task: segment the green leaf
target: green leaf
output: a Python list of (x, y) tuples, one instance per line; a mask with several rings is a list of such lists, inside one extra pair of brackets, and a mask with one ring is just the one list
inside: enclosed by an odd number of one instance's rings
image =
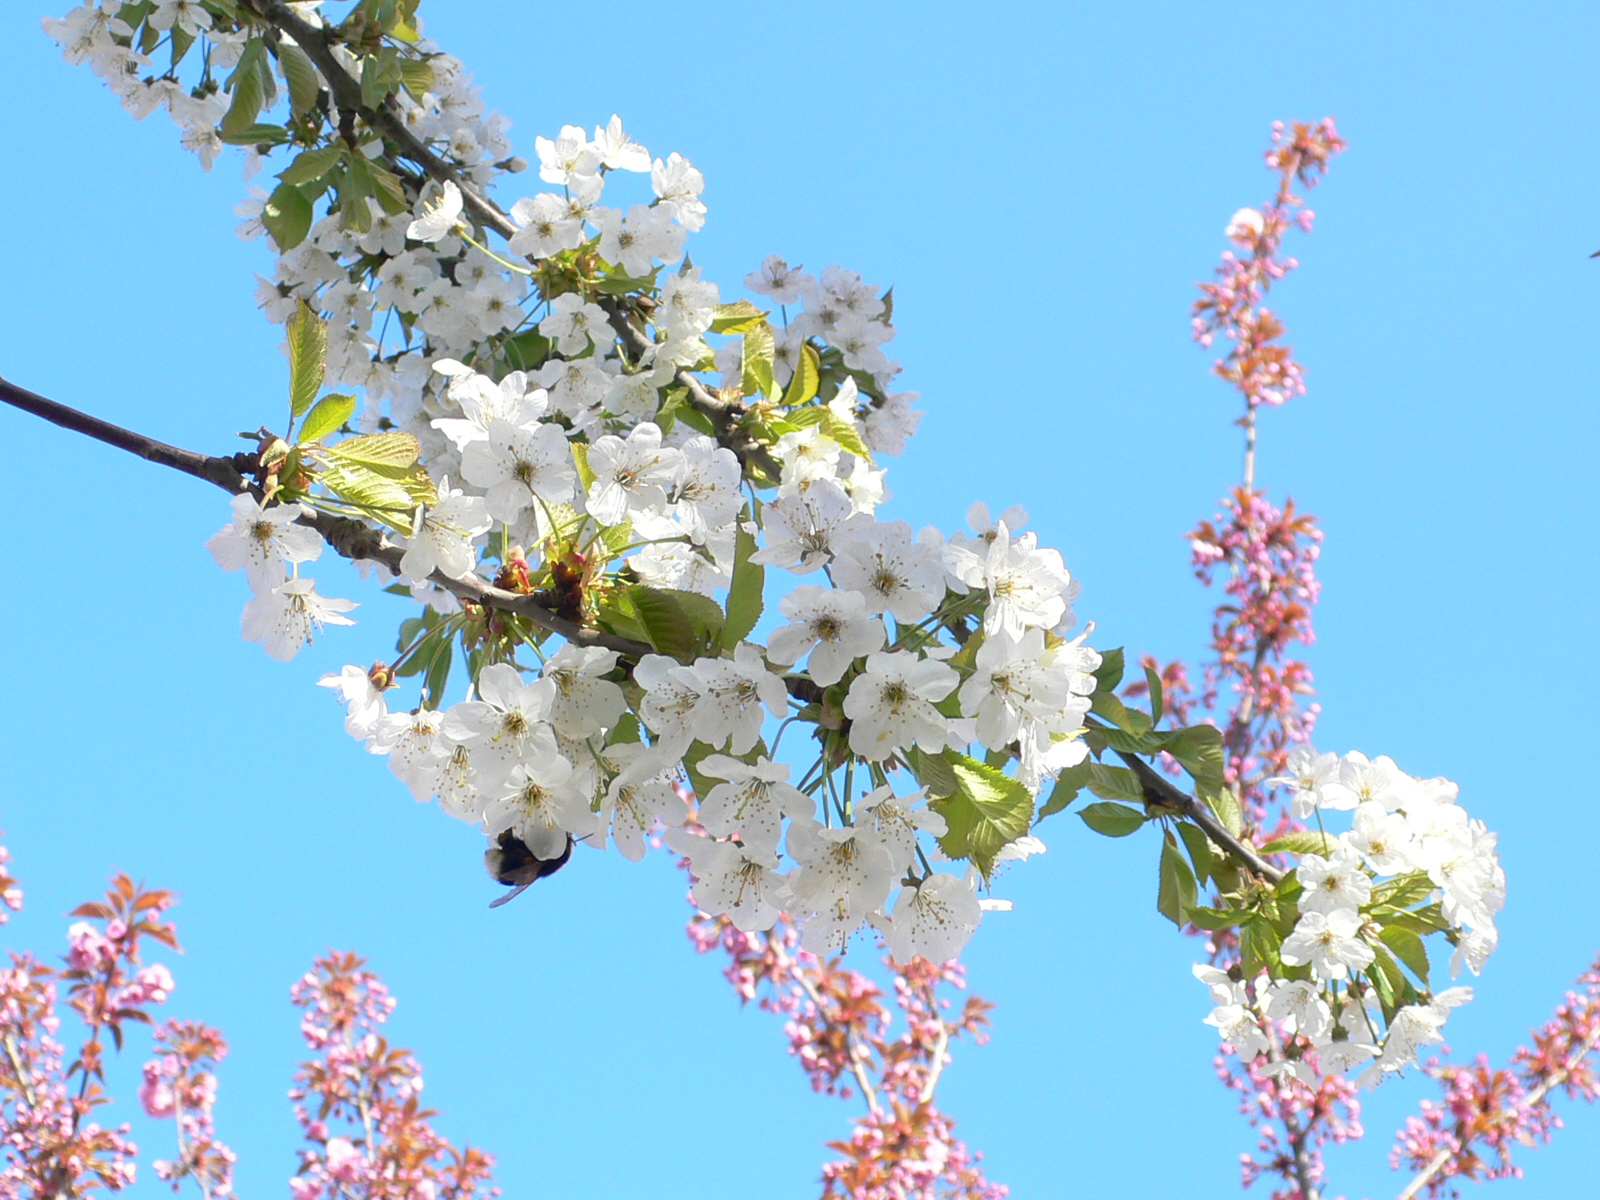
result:
[(235, 134), (253, 125), (268, 102), (269, 88), (273, 86), (270, 73), (264, 62), (265, 48), (261, 38), (251, 38), (247, 42), (237, 65), (228, 82), (233, 98), (220, 123), (220, 129), (225, 134)]
[(284, 41), (279, 44), (277, 53), (278, 61), (287, 81), (292, 113), (298, 118), (314, 108), (321, 86), (321, 79), (307, 54), (298, 46)]
[(231, 131), (219, 131), (219, 139), (227, 144), (234, 145), (255, 146), (265, 144), (277, 145), (290, 141), (289, 131), (280, 125), (256, 123)]
[(314, 217), (314, 211), (310, 200), (295, 186), (283, 182), (272, 193), (264, 204), (261, 219), (263, 225), (280, 251), (288, 251), (301, 244), (309, 231)]
[(760, 309), (749, 300), (741, 299), (735, 302), (716, 305), (710, 331), (717, 334), (743, 334), (764, 324), (769, 313)]
[(1097, 691), (1113, 691), (1120, 684), (1124, 671), (1124, 650), (1119, 648), (1101, 652), (1102, 663), (1094, 672), (1097, 682)]
[(987, 880), (1000, 850), (1029, 831), (1033, 813), (1033, 796), (1024, 785), (993, 768), (952, 750), (945, 755), (958, 784), (954, 793), (930, 804), (947, 821), (947, 831), (939, 840), (940, 848), (952, 858), (969, 860)]
[(1064, 810), (1075, 800), (1082, 788), (1088, 784), (1093, 763), (1086, 755), (1084, 760), (1073, 766), (1061, 770), (1047, 800), (1041, 807), (1035, 820), (1036, 824), (1047, 817)]
[(1151, 708), (1151, 720), (1154, 725), (1159, 725), (1164, 711), (1164, 692), (1160, 675), (1153, 667), (1145, 666), (1144, 670)]
[(339, 164), (345, 153), (343, 147), (329, 146), (305, 151), (298, 155), (278, 177), (286, 183), (297, 184), (313, 182), (323, 177)]
[(791, 408), (806, 404), (816, 396), (820, 382), (820, 358), (817, 352), (807, 341), (801, 345), (801, 355), (782, 400), (783, 405)]
[(375, 194), (380, 206), (387, 215), (393, 216), (407, 211), (410, 206), (400, 177), (375, 163), (369, 163), (368, 168), (374, 184)]
[(446, 638), (441, 640), (440, 646), (430, 661), (424, 685), (426, 689), (429, 708), (438, 708), (445, 691), (454, 658), (455, 645), (453, 639)]
[(688, 663), (716, 644), (723, 630), (725, 618), (719, 606), (707, 597), (697, 593), (635, 585), (625, 589), (649, 642), (656, 651)]
[(589, 464), (589, 447), (587, 443), (574, 441), (570, 444), (581, 489), (586, 495), (593, 485), (595, 476)]
[(1221, 731), (1214, 726), (1201, 724), (1178, 730), (1171, 735), (1163, 748), (1177, 760), (1196, 782), (1198, 788), (1209, 790), (1221, 790), (1223, 784), (1224, 766)]
[(509, 363), (517, 370), (532, 371), (543, 365), (549, 357), (554, 344), (535, 328), (524, 331), (506, 339), (503, 345)]
[(1188, 918), (1190, 922), (1200, 928), (1213, 931), (1237, 926), (1253, 917), (1251, 911), (1239, 909), (1218, 909), (1206, 906), (1195, 905), (1189, 911)]
[(932, 800), (947, 797), (955, 793), (958, 787), (958, 780), (948, 760), (941, 755), (930, 754), (913, 745), (908, 752), (908, 763), (913, 774)]
[(1211, 877), (1215, 863), (1215, 856), (1211, 844), (1204, 831), (1189, 822), (1177, 822), (1177, 830), (1183, 841), (1193, 864), (1198, 881), (1203, 884)]
[(1416, 977), (1425, 989), (1428, 985), (1430, 970), (1426, 949), (1420, 937), (1414, 931), (1395, 925), (1387, 925), (1380, 931), (1380, 939)]
[(413, 435), (396, 430), (347, 438), (328, 447), (326, 453), (330, 459), (346, 464), (365, 468), (390, 478), (397, 479), (409, 473), (419, 460), (421, 445)]
[(736, 537), (735, 558), (727, 600), (726, 623), (722, 636), (724, 646), (731, 648), (750, 634), (761, 617), (764, 600), (764, 567), (749, 560), (757, 548), (755, 538), (740, 526)]
[(1264, 970), (1274, 974), (1281, 964), (1280, 955), (1282, 940), (1272, 922), (1263, 915), (1257, 914), (1249, 919), (1242, 925), (1240, 935), (1240, 946), (1244, 978), (1252, 978)]
[(824, 435), (838, 444), (842, 449), (870, 463), (872, 456), (853, 421), (844, 418), (825, 405), (814, 405), (785, 412), (783, 420), (799, 428), (819, 426)]
[(1219, 787), (1214, 790), (1201, 790), (1200, 795), (1227, 830), (1236, 837), (1240, 836), (1243, 828), (1243, 815), (1236, 796), (1229, 787)]
[(744, 332), (743, 338), (742, 359), (742, 389), (746, 395), (763, 394), (771, 397), (776, 391), (773, 370), (775, 343), (773, 330), (763, 321)]
[[(432, 65), (423, 60), (407, 58), (399, 62), (398, 68), (402, 85), (409, 94), (418, 99), (433, 89), (435, 81), (435, 73)], [(397, 32), (396, 36), (402, 36), (404, 40), (416, 40), (415, 35), (409, 38)]]
[(286, 325), (290, 367), (290, 403), (291, 419), (296, 419), (309, 409), (321, 388), (324, 376), (327, 348), (327, 328), (325, 322), (301, 299), (295, 313), (290, 316)]
[(1198, 888), (1195, 877), (1169, 830), (1163, 840), (1160, 862), (1157, 910), (1179, 927), (1188, 923), (1188, 913), (1196, 905)]
[[(1110, 748), (1126, 753), (1150, 755), (1162, 750), (1173, 736), (1171, 732), (1151, 730), (1140, 734), (1131, 733), (1119, 728), (1106, 728), (1098, 731)], [(1136, 714), (1140, 717), (1144, 715), (1136, 710), (1124, 709), (1125, 714)]]
[(1091, 762), (1087, 785), (1092, 792), (1103, 799), (1129, 801), (1142, 804), (1145, 799), (1143, 788), (1134, 772), (1127, 768)]
[(1146, 817), (1143, 810), (1131, 808), (1117, 803), (1103, 802), (1089, 805), (1079, 811), (1079, 815), (1093, 831), (1109, 837), (1121, 837), (1130, 835), (1145, 823)]
[(381, 519), (392, 528), (408, 535), (411, 531), (411, 521), (405, 518), (414, 508), (410, 492), (401, 482), (359, 466), (333, 466), (319, 473), (316, 480), (330, 491), (350, 503), (367, 509), (380, 510)]
[(1430, 896), (1437, 886), (1425, 871), (1413, 871), (1376, 886), (1372, 895), (1372, 903), (1389, 905), (1399, 909), (1406, 909)]
[(1331, 855), (1339, 846), (1338, 839), (1319, 831), (1307, 831), (1292, 832), (1276, 838), (1259, 848), (1262, 853), (1275, 853), (1314, 854), (1325, 857)]
[(1097, 689), (1092, 698), (1091, 707), (1093, 712), (1111, 722), (1120, 729), (1140, 737), (1151, 732), (1150, 718), (1144, 712), (1128, 708), (1110, 689)]
[(339, 394), (329, 394), (317, 402), (309, 412), (302, 426), (298, 440), (302, 444), (314, 443), (340, 428), (354, 413), (356, 401), (354, 396)]

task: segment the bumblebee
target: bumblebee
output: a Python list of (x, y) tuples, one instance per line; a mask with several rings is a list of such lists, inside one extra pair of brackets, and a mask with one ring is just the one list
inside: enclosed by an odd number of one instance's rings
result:
[(547, 859), (537, 858), (522, 840), (508, 830), (499, 834), (496, 844), (485, 851), (485, 865), (489, 873), (497, 882), (515, 889), (491, 902), (490, 907), (498, 907), (513, 899), (539, 879), (555, 872), (568, 862), (573, 848), (573, 839), (568, 835), (563, 849), (558, 857)]

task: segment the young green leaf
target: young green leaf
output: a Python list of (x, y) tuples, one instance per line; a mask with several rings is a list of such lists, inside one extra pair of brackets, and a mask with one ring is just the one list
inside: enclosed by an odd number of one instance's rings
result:
[(1159, 673), (1152, 666), (1145, 666), (1144, 669), (1151, 708), (1151, 720), (1154, 725), (1159, 725), (1164, 711), (1164, 694), (1162, 681)]
[(1088, 805), (1077, 813), (1093, 831), (1109, 837), (1122, 837), (1132, 834), (1146, 822), (1144, 811), (1116, 803), (1102, 802)]
[(281, 182), (264, 203), (261, 218), (262, 224), (280, 251), (288, 251), (300, 245), (309, 232), (314, 216), (313, 204), (296, 186)]
[(940, 848), (953, 859), (965, 859), (973, 863), (987, 880), (992, 872), (997, 854), (1003, 847), (1027, 833), (1033, 814), (1033, 796), (1020, 782), (967, 756), (949, 750), (945, 756), (956, 781), (956, 789), (950, 796), (931, 802), (930, 806), (946, 818), (947, 832), (939, 840)]
[(791, 408), (806, 404), (817, 394), (820, 381), (820, 358), (815, 349), (808, 343), (802, 343), (800, 358), (782, 400), (784, 405)]
[(1069, 806), (1089, 781), (1093, 764), (1087, 756), (1082, 762), (1061, 770), (1047, 800), (1041, 807), (1035, 820), (1035, 824)]
[(1090, 763), (1087, 785), (1094, 794), (1106, 800), (1118, 800), (1143, 803), (1145, 798), (1143, 789), (1136, 775), (1127, 768), (1110, 766), (1100, 763)]
[(278, 62), (287, 80), (292, 113), (297, 117), (304, 115), (315, 105), (321, 86), (321, 80), (308, 55), (298, 46), (286, 41), (281, 41), (277, 49)]
[(735, 558), (727, 600), (726, 623), (722, 636), (724, 645), (731, 648), (750, 634), (759, 620), (763, 610), (764, 568), (761, 564), (750, 562), (750, 556), (756, 551), (756, 541), (750, 533), (740, 527), (736, 537)]
[(1197, 884), (1195, 877), (1170, 831), (1164, 836), (1160, 860), (1157, 910), (1179, 927), (1188, 923), (1188, 915), (1197, 902)]
[(1273, 840), (1260, 847), (1261, 853), (1277, 853), (1314, 854), (1327, 857), (1337, 850), (1340, 844), (1337, 838), (1320, 831), (1307, 830), (1288, 833)]
[(773, 330), (763, 321), (745, 331), (743, 338), (742, 361), (742, 387), (745, 395), (763, 394), (771, 397), (775, 391), (773, 368), (775, 344)]
[(760, 309), (748, 299), (741, 299), (731, 303), (716, 305), (710, 330), (714, 334), (743, 334), (764, 324), (769, 313)]
[(326, 452), (330, 459), (343, 463), (366, 468), (391, 478), (398, 478), (409, 473), (417, 463), (420, 455), (420, 444), (413, 435), (396, 430), (381, 433), (362, 435), (345, 439), (327, 448)]
[(309, 409), (321, 388), (324, 376), (327, 348), (327, 327), (322, 318), (300, 299), (295, 313), (290, 316), (286, 325), (290, 367), (290, 399), (291, 419), (297, 419)]
[(354, 396), (339, 394), (329, 394), (317, 402), (307, 415), (298, 439), (301, 444), (309, 444), (319, 442), (326, 436), (340, 428), (354, 413), (356, 401)]

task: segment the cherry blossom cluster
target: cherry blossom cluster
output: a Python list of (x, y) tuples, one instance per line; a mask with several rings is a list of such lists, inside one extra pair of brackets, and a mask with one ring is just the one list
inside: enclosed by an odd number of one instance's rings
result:
[[(1247, 1064), (1282, 1044), (1285, 1054), (1278, 1066), (1309, 1083), (1319, 1074), (1361, 1069), (1356, 1084), (1374, 1087), (1383, 1075), (1414, 1064), (1418, 1047), (1443, 1041), (1442, 1028), (1451, 1008), (1470, 999), (1471, 989), (1456, 987), (1431, 995), (1418, 994), (1399, 969), (1402, 962), (1426, 992), (1429, 970), (1422, 937), (1444, 930), (1456, 945), (1452, 973), (1466, 965), (1477, 974), (1498, 941), (1493, 917), (1504, 903), (1505, 881), (1492, 834), (1455, 802), (1457, 786), (1443, 779), (1418, 780), (1399, 771), (1391, 760), (1352, 753), (1341, 758), (1300, 745), (1289, 752), (1290, 778), (1272, 781), (1290, 787), (1289, 810), (1300, 819), (1353, 808), (1353, 828), (1337, 836), (1305, 834), (1321, 843), (1325, 853), (1305, 852), (1277, 898), (1294, 901), (1294, 920), (1277, 953), (1283, 966), (1301, 971), (1242, 979), (1216, 967), (1198, 965), (1195, 974), (1210, 987), (1217, 1006), (1207, 1021)], [(1268, 1036), (1266, 1022), (1274, 1022), (1287, 1039)]]
[(290, 1094), (307, 1145), (289, 1189), (294, 1200), (327, 1200), (354, 1195), (373, 1200), (471, 1200), (500, 1194), (489, 1185), (494, 1158), (471, 1146), (458, 1150), (428, 1124), (434, 1114), (420, 1106), (423, 1081), (420, 1067), (407, 1050), (391, 1047), (379, 1032), (395, 1003), (379, 979), (354, 954), (329, 952), (290, 990), (295, 1004), (303, 1010), (301, 1031), (308, 1045), (319, 1057), (301, 1064)]
[(146, 1114), (154, 1118), (175, 1120), (178, 1154), (175, 1160), (156, 1160), (152, 1165), (158, 1178), (172, 1183), (175, 1192), (184, 1178), (192, 1179), (204, 1198), (232, 1196), (232, 1171), (237, 1155), (215, 1135), (214, 1112), (217, 1089), (216, 1069), (229, 1048), (220, 1032), (200, 1022), (169, 1020), (152, 1034), (157, 1057), (145, 1063), (139, 1098)]
[[(414, 5), (365, 5), (337, 25), (311, 7), (200, 0), (174, 10), (84, 6), (46, 29), (127, 96), (160, 99), (194, 137), (199, 103), (218, 140), (249, 146), (250, 170), (278, 151), (295, 155), (248, 211), (244, 236), (270, 235), (277, 266), (259, 293), (266, 316), (285, 325), (291, 399), (288, 424), (263, 433), (229, 523), (208, 544), (221, 567), (244, 570), (253, 590), (242, 632), (288, 659), (324, 624), (350, 624), (351, 601), (323, 598), (301, 567), (317, 559), (335, 521), (356, 522), (371, 535), (347, 555), (376, 563), (426, 610), (403, 624), (399, 660), (325, 680), (347, 701), (347, 726), (423, 799), (482, 827), (494, 849), (512, 839), (539, 861), (564, 860), (574, 841), (642, 856), (646, 831), (685, 820), (672, 783), (686, 776), (704, 798), (703, 829), (673, 842), (694, 861), (701, 903), (758, 930), (787, 910), (803, 921), (807, 947), (839, 949), (868, 920), (889, 928), (896, 955), (955, 956), (982, 916), (977, 890), (999, 854), (1028, 832), (1040, 791), (1087, 753), (1080, 739), (1100, 657), (1073, 634), (1076, 581), (1012, 510), (993, 520), (975, 505), (971, 531), (948, 536), (875, 515), (886, 494), (878, 456), (898, 454), (919, 423), (912, 394), (894, 391), (892, 296), (837, 265), (813, 275), (772, 255), (744, 283), (772, 307), (724, 297), (685, 257), (685, 239), (705, 225), (704, 178), (681, 154), (653, 157), (617, 119), (535, 140), (542, 189), (500, 211), (485, 189), (522, 165), (458, 63), (421, 38)], [(764, 646), (752, 640), (768, 567), (801, 577), (777, 606), (786, 621)], [(814, 728), (814, 765), (796, 782), (775, 754), (777, 731), (795, 719)], [(424, 676), (415, 708), (390, 712), (388, 689), (408, 674)], [(470, 674), (465, 699), (446, 705), (445, 684), (458, 656)], [(152, 52), (171, 43), (171, 69), (142, 80)], [(188, 101), (175, 101), (183, 69), (196, 72)], [(961, 874), (935, 871), (939, 858), (970, 863)]]
[(741, 999), (784, 1017), (790, 1049), (815, 1091), (847, 1098), (859, 1095), (865, 1107), (848, 1140), (829, 1144), (841, 1157), (823, 1165), (823, 1196), (852, 1200), (892, 1200), (899, 1197), (943, 1197), (949, 1200), (1001, 1200), (1010, 1190), (985, 1179), (978, 1155), (954, 1134), (954, 1121), (937, 1106), (934, 1095), (953, 1039), (965, 1034), (982, 1043), (990, 1005), (976, 996), (967, 997), (958, 1013), (946, 1015), (951, 1002), (939, 994), (943, 987), (963, 988), (965, 975), (957, 962), (936, 965), (921, 957), (902, 964), (887, 958), (895, 1004), (904, 1025), (899, 1031), (881, 988), (865, 975), (803, 949), (794, 923), (783, 918), (770, 929), (746, 933), (727, 918), (700, 913), (688, 924), (689, 937), (700, 953), (721, 949), (729, 958), (724, 973)]

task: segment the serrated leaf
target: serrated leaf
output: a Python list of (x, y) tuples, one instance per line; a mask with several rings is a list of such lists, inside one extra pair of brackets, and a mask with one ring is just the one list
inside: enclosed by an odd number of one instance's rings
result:
[(287, 82), (292, 113), (298, 117), (311, 110), (315, 104), (321, 87), (321, 79), (309, 57), (299, 46), (285, 41), (279, 44), (277, 51), (278, 60)]
[(295, 158), (278, 177), (286, 183), (299, 184), (312, 182), (320, 179), (339, 164), (345, 153), (344, 149), (335, 145), (304, 151)]
[(1246, 978), (1253, 978), (1264, 970), (1274, 974), (1281, 964), (1280, 956), (1282, 940), (1276, 928), (1266, 917), (1258, 914), (1250, 918), (1240, 928), (1240, 948), (1243, 970)]
[[(1152, 730), (1141, 734), (1130, 733), (1120, 728), (1106, 728), (1099, 731), (1107, 746), (1115, 750), (1135, 754), (1150, 755), (1162, 750), (1173, 735), (1169, 732)], [(1132, 712), (1138, 710), (1126, 710)]]
[(1179, 821), (1177, 825), (1177, 831), (1184, 843), (1194, 867), (1199, 883), (1204, 884), (1210, 878), (1215, 866), (1215, 857), (1211, 844), (1204, 831), (1191, 823)]
[(731, 303), (716, 305), (710, 332), (717, 334), (743, 334), (764, 324), (769, 313), (760, 309), (748, 299), (741, 299)]
[(1380, 938), (1421, 983), (1425, 989), (1429, 982), (1430, 969), (1426, 949), (1422, 940), (1415, 932), (1397, 925), (1385, 925), (1380, 933)]
[(1035, 824), (1069, 806), (1088, 783), (1093, 763), (1087, 756), (1079, 763), (1061, 770), (1047, 800), (1040, 808), (1035, 820)]
[(742, 362), (742, 388), (746, 395), (762, 394), (769, 396), (775, 394), (774, 367), (775, 342), (773, 332), (764, 320), (743, 333)]
[(256, 123), (257, 118), (266, 105), (271, 78), (263, 63), (264, 45), (260, 38), (251, 38), (247, 42), (236, 67), (229, 79), (232, 100), (218, 127), (225, 134), (234, 134)]
[[(418, 99), (433, 89), (435, 81), (435, 73), (432, 65), (423, 60), (407, 58), (400, 61), (399, 68), (401, 84), (409, 94)], [(414, 33), (409, 38), (398, 32), (398, 25), (396, 35), (404, 40), (413, 41), (417, 38)]]
[(1095, 795), (1107, 800), (1129, 801), (1142, 804), (1144, 800), (1143, 788), (1134, 772), (1126, 768), (1091, 762), (1087, 786)]
[(386, 524), (409, 535), (411, 529), (410, 522), (401, 520), (401, 514), (410, 512), (413, 507), (410, 492), (398, 481), (358, 466), (333, 466), (319, 473), (317, 480), (331, 492), (350, 503), (365, 508), (384, 510), (387, 514)]
[(1160, 674), (1152, 667), (1145, 665), (1144, 669), (1151, 708), (1151, 720), (1154, 725), (1159, 725), (1164, 711), (1164, 691)]
[(304, 300), (299, 300), (295, 314), (291, 315), (286, 324), (290, 369), (290, 410), (292, 419), (297, 419), (309, 409), (321, 388), (324, 376), (327, 350), (327, 327), (321, 317), (309, 307)]
[(570, 445), (581, 490), (586, 494), (593, 486), (595, 479), (595, 475), (589, 464), (589, 445), (583, 442), (571, 441)]
[(724, 614), (714, 601), (698, 593), (633, 585), (624, 590), (649, 641), (656, 651), (688, 664), (718, 642), (724, 626)]
[(1322, 832), (1308, 830), (1291, 832), (1274, 839), (1258, 849), (1263, 853), (1275, 853), (1314, 854), (1325, 857), (1330, 856), (1339, 846), (1338, 839)]
[(816, 396), (820, 383), (820, 357), (808, 341), (801, 345), (800, 357), (782, 400), (783, 405), (791, 408), (806, 404)]
[(1147, 821), (1143, 809), (1134, 809), (1118, 803), (1103, 802), (1088, 805), (1077, 813), (1093, 831), (1109, 837), (1121, 837), (1131, 835)]
[(341, 463), (362, 467), (397, 480), (417, 464), (421, 450), (420, 444), (413, 435), (398, 430), (347, 438), (326, 448), (326, 453), (329, 458)]
[(300, 444), (315, 443), (341, 427), (354, 413), (356, 405), (355, 396), (339, 394), (329, 394), (317, 402), (307, 415), (298, 438)]
[(956, 790), (949, 796), (929, 804), (946, 819), (947, 832), (938, 839), (941, 849), (953, 859), (970, 861), (987, 880), (992, 872), (996, 856), (1005, 846), (1026, 834), (1032, 824), (1033, 796), (1024, 785), (992, 767), (950, 750), (945, 756), (956, 779)]
[(799, 429), (818, 425), (823, 434), (835, 442), (844, 450), (871, 463), (871, 454), (853, 421), (844, 418), (825, 405), (813, 405), (785, 412), (783, 420)]
[(1160, 859), (1157, 910), (1179, 927), (1188, 923), (1188, 914), (1196, 904), (1198, 887), (1194, 874), (1169, 831), (1164, 838)]
[(369, 163), (369, 171), (372, 177), (376, 197), (380, 206), (387, 215), (393, 216), (407, 211), (410, 205), (401, 180), (399, 176), (378, 165)]
[(256, 123), (231, 131), (218, 131), (219, 139), (227, 145), (256, 146), (264, 144), (274, 145), (286, 143), (291, 139), (287, 129), (280, 125)]
[(454, 658), (455, 646), (453, 639), (444, 638), (430, 661), (424, 685), (426, 689), (428, 706), (437, 709), (445, 692)]
[(1252, 917), (1252, 911), (1239, 909), (1221, 909), (1197, 905), (1189, 910), (1189, 921), (1200, 928), (1212, 931), (1235, 927)]
[(1120, 648), (1101, 651), (1101, 664), (1094, 672), (1097, 682), (1096, 691), (1114, 691), (1120, 683), (1124, 672), (1124, 651)]
[(1128, 708), (1110, 689), (1097, 689), (1092, 697), (1091, 710), (1120, 729), (1138, 737), (1151, 733), (1150, 718), (1143, 711)]
[(315, 214), (311, 201), (294, 185), (280, 184), (272, 193), (264, 204), (261, 219), (263, 225), (280, 251), (288, 251), (302, 243), (310, 229)]
[(1399, 909), (1407, 909), (1430, 896), (1437, 886), (1425, 871), (1413, 871), (1376, 886), (1373, 891), (1372, 900), (1373, 904), (1386, 904)]
[(763, 612), (765, 575), (763, 565), (749, 561), (757, 547), (754, 537), (740, 526), (736, 537), (735, 558), (726, 605), (726, 623), (723, 634), (723, 644), (731, 649), (753, 631)]
[(1243, 826), (1243, 815), (1236, 796), (1228, 787), (1219, 787), (1212, 791), (1202, 790), (1200, 796), (1227, 830), (1237, 838), (1241, 833)]
[(1172, 732), (1163, 748), (1194, 778), (1198, 789), (1220, 790), (1223, 784), (1224, 762), (1221, 731), (1214, 726), (1200, 724)]
[(957, 790), (958, 781), (948, 761), (941, 755), (930, 754), (913, 745), (907, 754), (911, 771), (930, 798), (943, 798), (951, 795)]

